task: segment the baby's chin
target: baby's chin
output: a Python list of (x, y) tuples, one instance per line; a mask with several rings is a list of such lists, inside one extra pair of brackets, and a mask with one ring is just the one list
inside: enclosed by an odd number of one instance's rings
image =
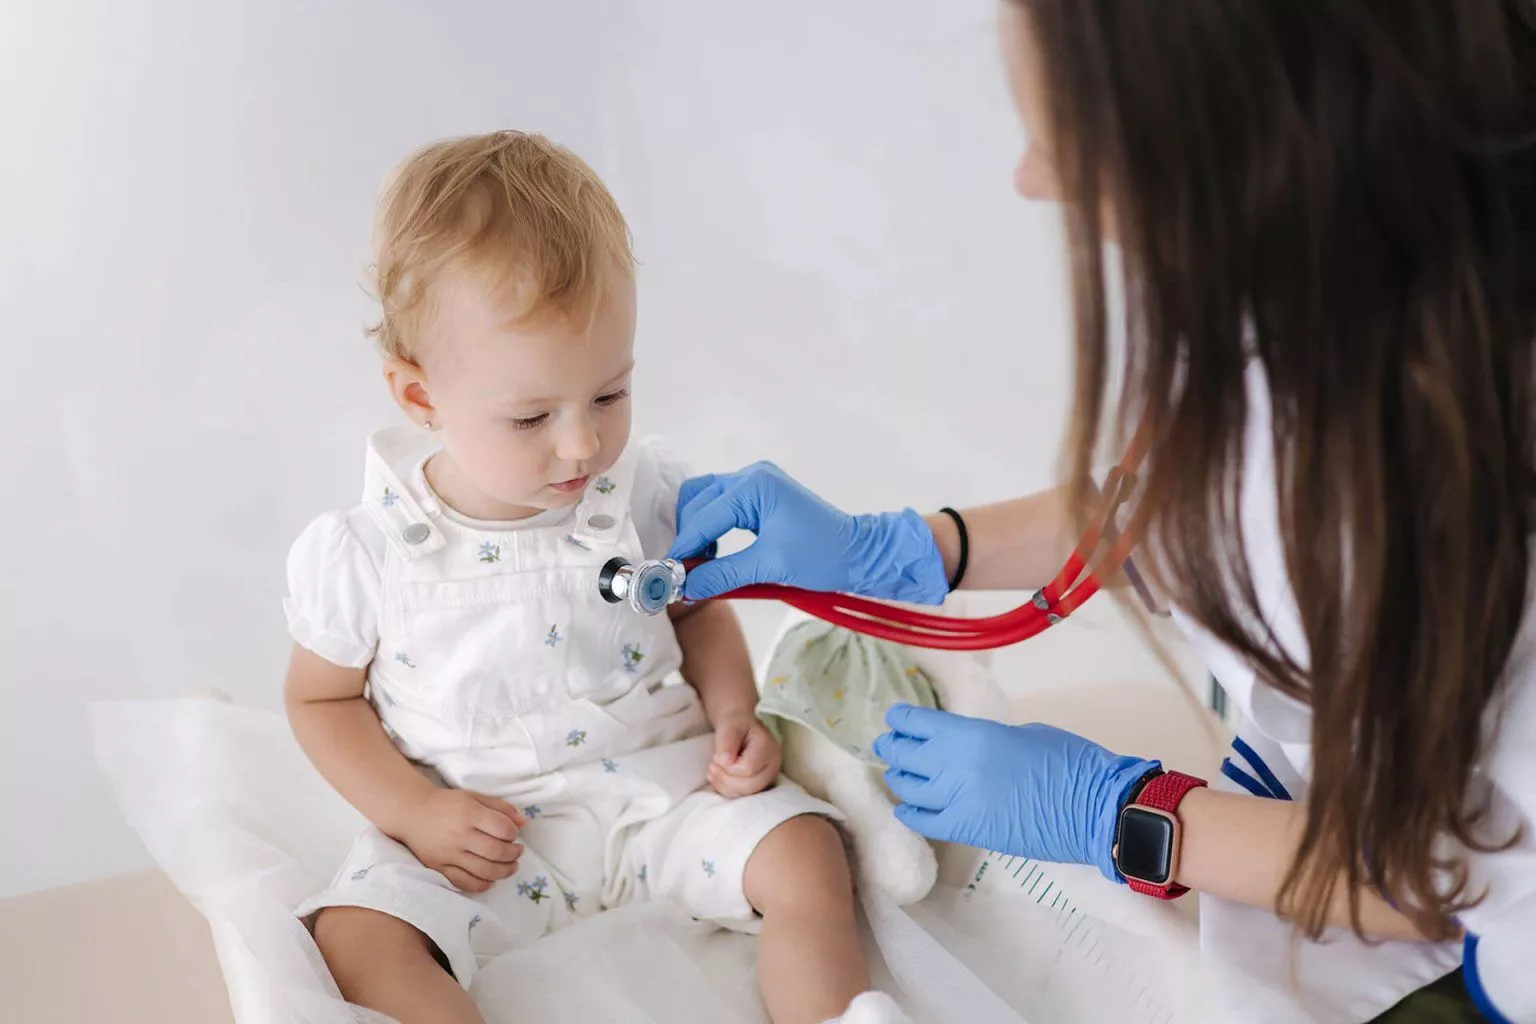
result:
[(531, 494), (526, 492), (508, 493), (483, 487), (480, 493), (500, 508), (496, 514), (482, 513), (482, 517), (511, 520), (522, 519), (548, 512), (568, 510), (578, 505), (583, 496), (582, 492), (568, 495), (552, 489), (547, 486)]
[(571, 492), (563, 492), (550, 487), (546, 487), (536, 496), (535, 503), (547, 510), (567, 509), (574, 507), (580, 503), (585, 493), (584, 489)]

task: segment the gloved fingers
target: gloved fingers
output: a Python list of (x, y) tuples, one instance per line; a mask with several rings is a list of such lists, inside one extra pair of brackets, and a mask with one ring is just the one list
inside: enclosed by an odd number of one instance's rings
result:
[(945, 730), (974, 720), (945, 711), (899, 703), (891, 707), (885, 716), (886, 722), (894, 733), (923, 740), (932, 739)]
[[(691, 522), (698, 510), (703, 508), (722, 495), (724, 486), (718, 477), (713, 475), (686, 481), (684, 486), (695, 485), (691, 490), (679, 491), (675, 523), (680, 524)], [(715, 559), (719, 544), (712, 541), (701, 550), (680, 554), (675, 551), (669, 552), (667, 557), (682, 560), (690, 558)]]
[(739, 490), (727, 489), (700, 505), (694, 503), (680, 509), (677, 527), (677, 537), (668, 553), (668, 557), (680, 560), (692, 558), (733, 529), (746, 529), (756, 533), (758, 525), (757, 496)]
[(721, 475), (717, 474), (703, 474), (686, 479), (680, 486), (676, 502), (676, 508), (678, 521), (682, 520), (683, 509), (693, 502), (698, 495), (719, 486)]
[(719, 596), (753, 583), (773, 581), (764, 578), (759, 567), (760, 559), (752, 550), (755, 545), (749, 545), (746, 549), (735, 554), (702, 563), (688, 572), (683, 589), (684, 598), (688, 601), (702, 601)]
[(887, 786), (902, 804), (922, 810), (940, 811), (947, 807), (951, 796), (948, 786), (940, 781), (889, 768), (884, 775)]
[(942, 767), (942, 763), (935, 751), (927, 748), (927, 741), (915, 739), (895, 733), (885, 733), (876, 739), (872, 747), (872, 752), (894, 770), (930, 779), (937, 775)]
[(699, 510), (705, 507), (723, 494), (725, 487), (718, 477), (710, 476), (685, 482), (684, 488), (694, 485), (691, 489), (680, 490), (676, 505), (676, 524), (690, 523)]

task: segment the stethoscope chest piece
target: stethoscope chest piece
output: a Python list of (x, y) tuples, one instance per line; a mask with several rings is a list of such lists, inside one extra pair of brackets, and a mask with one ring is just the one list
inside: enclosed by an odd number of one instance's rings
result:
[(614, 557), (604, 565), (599, 576), (599, 591), (604, 600), (612, 604), (627, 602), (633, 610), (640, 614), (652, 616), (662, 613), (671, 603), (681, 599), (686, 572), (682, 564), (672, 559), (648, 560), (635, 565), (620, 557)]

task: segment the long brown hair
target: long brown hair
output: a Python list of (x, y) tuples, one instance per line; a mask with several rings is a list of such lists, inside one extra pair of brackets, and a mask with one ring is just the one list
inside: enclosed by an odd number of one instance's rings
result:
[[(1017, 0), (1029, 12), (1067, 218), (1077, 323), (1076, 412), (1069, 452), (1074, 478), (1084, 479), (1107, 434), (1121, 442), (1141, 423), (1153, 439), (1143, 498), (1150, 513), (1146, 549), (1171, 598), (1275, 686), (1311, 706), (1313, 763), (1304, 834), (1279, 903), (1314, 938), (1344, 885), (1358, 932), (1360, 887), (1371, 883), (1431, 936), (1454, 935), (1453, 913), (1477, 901), (1462, 860), (1435, 845), (1444, 836), (1475, 850), (1501, 849), (1512, 837), (1487, 835), (1473, 773), (1527, 596), (1533, 486), (1533, 340), (1536, 336), (1536, 40), (1531, 0)], [(1245, 553), (1240, 507), (1249, 373), (1257, 362), (1268, 382), (1280, 529), (1307, 650), (1284, 650), (1265, 623)], [(1124, 364), (1112, 375), (1102, 239), (1112, 216), (1127, 301)]]

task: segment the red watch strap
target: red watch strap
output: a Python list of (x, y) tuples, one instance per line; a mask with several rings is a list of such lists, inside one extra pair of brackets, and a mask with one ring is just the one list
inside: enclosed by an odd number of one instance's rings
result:
[[(1207, 786), (1206, 780), (1175, 771), (1166, 771), (1155, 776), (1144, 785), (1132, 804), (1170, 813), (1175, 813), (1180, 803), (1191, 790)], [(1175, 884), (1171, 879), (1167, 886), (1152, 885), (1135, 879), (1126, 878), (1128, 886), (1137, 893), (1167, 900), (1178, 898), (1188, 892), (1188, 887)], [(1177, 863), (1170, 866), (1176, 870)]]

